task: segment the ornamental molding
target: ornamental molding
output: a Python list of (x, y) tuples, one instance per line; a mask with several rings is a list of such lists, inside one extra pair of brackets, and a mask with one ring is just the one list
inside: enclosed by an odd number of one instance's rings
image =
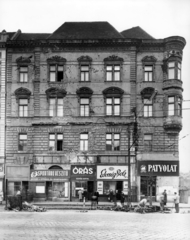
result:
[(88, 63), (92, 62), (92, 58), (86, 55), (87, 56), (82, 56), (78, 58), (77, 57), (78, 62), (90, 62)]
[(81, 98), (81, 96), (90, 97), (92, 96), (93, 92), (90, 88), (86, 87), (82, 87), (76, 91), (76, 94), (80, 96)]
[(28, 57), (24, 57), (20, 56), (20, 57), (16, 59), (17, 64), (20, 65), (28, 65), (32, 62), (31, 61), (30, 59), (32, 58), (32, 56)]
[(143, 57), (141, 61), (144, 63), (154, 63), (158, 60), (153, 56), (145, 56), (144, 59)]
[(102, 91), (103, 95), (107, 97), (108, 96), (117, 96), (121, 97), (124, 93), (125, 92), (121, 89), (117, 87), (110, 87)]
[(62, 98), (66, 96), (67, 92), (63, 89), (53, 88), (54, 87), (50, 88), (45, 91), (47, 98), (48, 99), (52, 97), (58, 97)]
[(25, 98), (30, 99), (31, 93), (31, 91), (25, 88), (21, 88), (23, 87), (20, 88), (16, 90), (15, 89), (15, 94), (17, 101), (21, 98)]
[(123, 58), (118, 57), (118, 56), (113, 55), (111, 56), (110, 56), (104, 59), (104, 62), (123, 62), (124, 61)]
[(50, 63), (65, 63), (66, 61), (66, 59), (60, 56), (56, 55), (55, 56), (51, 56), (53, 57), (47, 59), (47, 62)]
[(154, 95), (153, 94), (155, 91), (155, 89), (151, 87), (146, 87), (148, 88), (144, 88), (140, 93), (143, 99), (145, 98), (149, 98)]

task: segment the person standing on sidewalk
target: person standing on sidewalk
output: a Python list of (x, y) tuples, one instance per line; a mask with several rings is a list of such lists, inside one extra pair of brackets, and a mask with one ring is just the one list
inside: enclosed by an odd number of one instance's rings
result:
[(94, 196), (98, 197), (96, 199), (97, 204), (98, 206), (99, 198), (99, 192), (97, 190), (94, 194)]
[(174, 194), (174, 201), (176, 213), (179, 213), (179, 196), (176, 191)]
[(0, 204), (2, 204), (3, 198), (3, 192), (4, 191), (0, 190)]
[(167, 193), (165, 189), (163, 193), (164, 197), (164, 206), (166, 206), (167, 202)]
[(160, 212), (162, 212), (163, 214), (164, 208), (164, 193), (161, 193), (160, 198)]
[(82, 202), (82, 196), (83, 192), (80, 188), (78, 192), (79, 197), (79, 201)]

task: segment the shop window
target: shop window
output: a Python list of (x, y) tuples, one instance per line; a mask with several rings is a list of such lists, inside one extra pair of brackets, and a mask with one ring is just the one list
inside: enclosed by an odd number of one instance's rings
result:
[(80, 150), (83, 151), (87, 151), (88, 149), (88, 133), (83, 133), (81, 134), (80, 135)]
[(108, 97), (110, 98), (106, 98), (106, 115), (109, 116), (119, 116), (120, 114), (120, 110), (121, 108), (120, 103), (120, 101), (121, 103), (120, 98), (111, 97), (113, 98)]
[(107, 133), (106, 136), (106, 150), (109, 151), (119, 151), (120, 149), (120, 134), (116, 133)]
[(153, 81), (153, 66), (147, 65), (145, 65), (144, 68), (144, 81), (148, 81), (149, 82)]
[(56, 65), (50, 65), (50, 82), (59, 82), (63, 81), (63, 72), (64, 72), (63, 70), (63, 66), (61, 65), (54, 64)]
[(89, 81), (89, 65), (81, 65), (80, 69), (81, 81), (85, 81), (83, 82)]
[(89, 116), (89, 101), (90, 103), (89, 98), (81, 98), (80, 101), (80, 116)]
[(19, 138), (18, 151), (27, 151), (27, 134), (21, 133), (23, 134), (19, 134)]
[(58, 117), (62, 117), (63, 115), (63, 98), (50, 98), (49, 101), (49, 116), (53, 117), (57, 116)]
[(120, 81), (120, 65), (107, 65), (106, 68), (106, 81)]
[(49, 136), (49, 151), (63, 151), (63, 134), (61, 133), (50, 133)]
[(168, 64), (168, 79), (176, 79), (181, 80), (181, 62), (177, 61), (169, 61)]
[(141, 195), (142, 197), (146, 196), (150, 196), (150, 189), (152, 186), (152, 196), (154, 196), (155, 198), (156, 194), (156, 176), (148, 177), (149, 176), (144, 176), (142, 177), (141, 175)]
[(152, 151), (152, 134), (145, 134), (144, 137), (144, 151)]
[(151, 100), (148, 98), (144, 98), (144, 117), (152, 117), (153, 115), (153, 105), (152, 100)]
[(181, 97), (175, 96), (171, 96), (169, 97), (168, 98), (168, 116), (182, 116), (182, 101)]
[(20, 78), (19, 77), (20, 81), (21, 82), (28, 82), (28, 66), (22, 66), (19, 68), (19, 72)]
[(7, 188), (8, 194), (6, 195), (12, 195), (12, 196), (16, 195), (17, 191), (22, 189), (22, 182), (17, 181), (13, 182), (9, 182), (8, 180), (8, 184)]

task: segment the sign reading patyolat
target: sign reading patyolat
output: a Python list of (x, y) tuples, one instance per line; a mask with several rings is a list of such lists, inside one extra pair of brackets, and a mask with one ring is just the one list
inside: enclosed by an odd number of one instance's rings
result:
[(179, 161), (138, 161), (138, 175), (143, 176), (151, 175), (152, 176), (179, 176)]

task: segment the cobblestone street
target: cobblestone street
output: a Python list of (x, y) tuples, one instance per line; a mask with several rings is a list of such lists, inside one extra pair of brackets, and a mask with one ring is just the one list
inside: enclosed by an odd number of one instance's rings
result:
[(69, 210), (65, 211), (52, 210), (43, 213), (33, 212), (1, 212), (0, 231), (0, 240), (58, 240), (85, 240), (89, 239), (96, 240), (103, 239), (107, 240), (116, 239), (144, 239), (149, 240), (166, 239), (170, 240), (177, 239), (183, 239), (187, 240), (190, 239), (190, 214), (171, 214), (151, 213), (147, 214), (129, 213), (109, 211), (103, 211), (99, 210), (95, 211), (82, 212), (74, 210), (73, 211)]

